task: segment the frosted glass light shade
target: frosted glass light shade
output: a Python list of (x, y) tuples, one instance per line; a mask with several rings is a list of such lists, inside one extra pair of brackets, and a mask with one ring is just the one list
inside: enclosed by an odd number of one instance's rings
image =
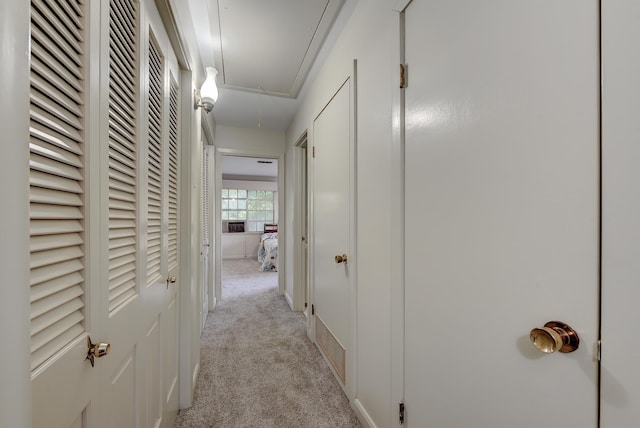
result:
[(207, 76), (201, 88), (200, 93), (202, 98), (201, 102), (206, 105), (209, 104), (212, 108), (215, 103), (218, 97), (218, 91), (215, 80), (218, 72), (215, 68), (211, 67), (207, 67), (206, 72)]

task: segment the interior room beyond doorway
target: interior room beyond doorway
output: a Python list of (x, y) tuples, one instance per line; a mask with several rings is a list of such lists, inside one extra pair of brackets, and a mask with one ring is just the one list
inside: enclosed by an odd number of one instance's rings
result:
[(241, 156), (223, 155), (221, 159), (222, 182), (219, 205), (220, 206), (221, 254), (222, 263), (232, 260), (243, 259), (255, 265), (255, 270), (259, 272), (277, 272), (279, 268), (278, 227), (279, 214), (278, 193), (278, 159)]

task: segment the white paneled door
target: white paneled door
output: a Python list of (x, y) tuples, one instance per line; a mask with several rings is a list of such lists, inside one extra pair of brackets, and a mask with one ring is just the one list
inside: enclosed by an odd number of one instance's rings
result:
[[(52, 2), (32, 0), (31, 101), (31, 280), (33, 427), (172, 426), (178, 409), (178, 304), (177, 299), (178, 255), (179, 93), (177, 63), (154, 3), (119, 0), (91, 3), (75, 0)], [(92, 361), (86, 359), (89, 335), (93, 343), (103, 343)]]
[(355, 272), (353, 249), (351, 244), (352, 188), (351, 170), (352, 154), (351, 79), (348, 79), (341, 87), (314, 121), (313, 128), (314, 177), (313, 202), (314, 211), (313, 222), (313, 306), (315, 314), (315, 338), (316, 342), (330, 363), (347, 394), (351, 387), (349, 380), (349, 360), (353, 351), (352, 323), (352, 279)]
[[(557, 2), (427, 0), (412, 2), (405, 12), (406, 61), (409, 73), (406, 92), (405, 223), (406, 284), (405, 293), (405, 382), (406, 425), (412, 427), (537, 427), (541, 425), (597, 427), (598, 366), (595, 348), (598, 337), (599, 243), (599, 106), (598, 1), (576, 0)], [(571, 353), (542, 353), (530, 342), (530, 331), (550, 321), (561, 321), (576, 329), (580, 339), (579, 349)]]

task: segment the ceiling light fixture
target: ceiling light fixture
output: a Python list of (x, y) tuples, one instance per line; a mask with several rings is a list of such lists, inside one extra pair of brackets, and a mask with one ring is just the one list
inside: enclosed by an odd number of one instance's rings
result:
[(215, 80), (218, 73), (217, 69), (207, 66), (206, 71), (207, 76), (200, 90), (196, 89), (194, 91), (195, 102), (194, 107), (195, 109), (202, 107), (207, 112), (211, 112), (218, 97), (218, 91)]

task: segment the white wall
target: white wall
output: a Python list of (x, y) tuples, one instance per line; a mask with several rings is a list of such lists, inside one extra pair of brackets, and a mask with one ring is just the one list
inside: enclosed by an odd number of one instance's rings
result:
[[(392, 11), (393, 1), (362, 1), (357, 4), (336, 45), (309, 89), (301, 107), (287, 131), (287, 158), (292, 160), (295, 143), (305, 130), (309, 129), (309, 146), (313, 146), (312, 122), (349, 74), (353, 60), (357, 59), (357, 137), (357, 262), (357, 349), (355, 397), (352, 404), (368, 424), (383, 427), (394, 426), (398, 417), (391, 412), (391, 321), (392, 263), (395, 257), (390, 248), (392, 224), (400, 211), (390, 203), (394, 192), (399, 192), (398, 180), (394, 172), (398, 169), (392, 162), (392, 118), (393, 88), (397, 86), (392, 79), (393, 70), (399, 67), (392, 59), (398, 56), (399, 46), (392, 44), (398, 37), (398, 14)], [(286, 187), (287, 214), (292, 213), (293, 183), (289, 180)], [(293, 275), (287, 275), (287, 290), (293, 287)], [(293, 164), (288, 164), (287, 177), (293, 176)], [(287, 254), (287, 264), (292, 265), (292, 255)], [(286, 241), (288, 246), (293, 246), (292, 237)]]
[(248, 180), (223, 180), (223, 188), (236, 189), (264, 190), (277, 191), (277, 182), (254, 181)]
[(274, 156), (278, 156), (284, 153), (285, 149), (285, 132), (272, 130), (255, 128), (255, 129), (231, 127), (229, 126), (218, 125), (216, 129), (215, 142), (215, 147), (225, 153), (236, 154), (258, 154), (265, 157)]

